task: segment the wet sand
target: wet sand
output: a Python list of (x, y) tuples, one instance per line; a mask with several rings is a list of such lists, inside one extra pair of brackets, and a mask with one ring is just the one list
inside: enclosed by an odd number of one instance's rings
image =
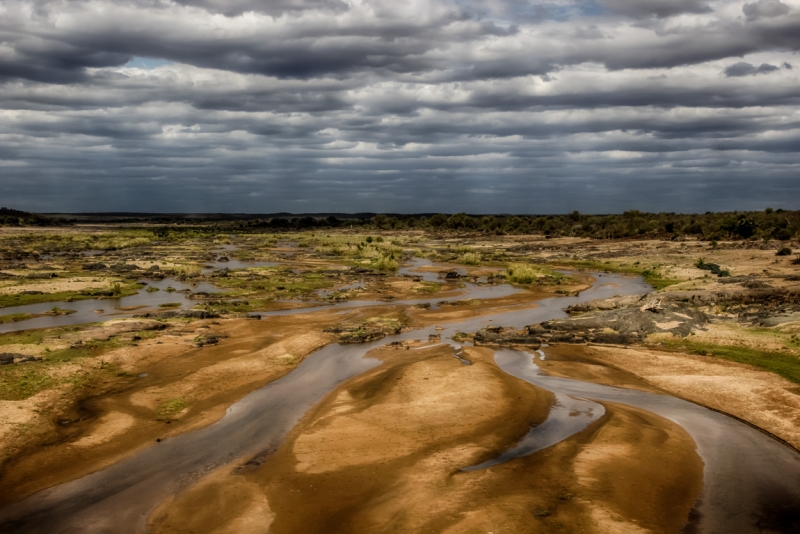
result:
[(256, 509), (270, 512), (261, 516), (275, 533), (326, 532), (674, 532), (684, 524), (702, 484), (702, 465), (691, 440), (678, 425), (643, 411), (608, 403), (604, 418), (572, 438), (540, 453), (482, 470), (464, 473), (461, 468), (495, 456), (526, 434), (530, 426), (544, 422), (554, 397), (499, 370), (489, 348), (467, 348), (463, 354), (474, 363), (467, 367), (451, 356), (453, 348), (441, 346), (418, 351), (380, 350), (368, 354), (384, 360), (384, 365), (347, 382), (303, 418), (279, 449), (257, 468), (219, 470), (199, 485), (162, 506), (151, 518), (150, 529), (154, 533), (201, 532), (258, 532), (241, 528), (254, 514), (254, 508), (228, 496), (254, 493), (267, 499)]

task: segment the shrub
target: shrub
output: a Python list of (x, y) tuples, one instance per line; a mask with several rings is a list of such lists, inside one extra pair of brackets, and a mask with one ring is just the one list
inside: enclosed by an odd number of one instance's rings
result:
[(375, 265), (376, 269), (384, 271), (396, 271), (399, 267), (398, 261), (394, 259), (393, 255), (384, 255), (379, 258)]
[(478, 253), (472, 252), (468, 252), (459, 257), (459, 263), (470, 265), (479, 265), (481, 262), (481, 255)]
[(720, 277), (726, 277), (730, 276), (730, 272), (727, 270), (723, 270), (718, 264), (710, 263), (706, 263), (703, 258), (699, 258), (694, 265), (699, 269), (706, 270), (710, 271)]
[(181, 264), (183, 265), (178, 265), (174, 267), (174, 271), (179, 275), (192, 276), (198, 275), (201, 273), (201, 269), (199, 266), (191, 264)]
[(790, 248), (786, 247), (782, 247), (777, 251), (776, 256), (788, 256), (792, 254), (792, 250)]
[(543, 275), (540, 268), (529, 264), (519, 263), (513, 263), (508, 265), (506, 273), (506, 276), (509, 281), (522, 284), (530, 284), (538, 281)]
[(170, 421), (175, 420), (180, 413), (188, 406), (185, 400), (181, 398), (175, 398), (160, 405), (156, 411), (156, 418), (160, 421)]

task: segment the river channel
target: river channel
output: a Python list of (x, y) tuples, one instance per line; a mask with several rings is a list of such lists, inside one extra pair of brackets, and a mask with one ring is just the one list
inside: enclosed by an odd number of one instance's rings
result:
[[(447, 343), (460, 347), (449, 339), (459, 331), (473, 332), (489, 324), (517, 327), (565, 316), (564, 308), (571, 304), (618, 295), (645, 293), (651, 289), (638, 278), (596, 274), (596, 283), (578, 296), (550, 298), (537, 301), (537, 307), (512, 308), (490, 315), (445, 325), (444, 330), (426, 328), (391, 336), (379, 341), (354, 345), (331, 344), (310, 355), (291, 373), (252, 393), (230, 407), (223, 418), (207, 428), (165, 440), (110, 467), (77, 480), (42, 491), (0, 511), (0, 531), (11, 533), (145, 533), (147, 516), (161, 501), (198, 481), (204, 475), (221, 466), (270, 453), (275, 450), (302, 415), (341, 383), (380, 364), (378, 360), (365, 357), (368, 352), (389, 342), (426, 338), (430, 333), (440, 333)], [(523, 441), (510, 447), (506, 455), (475, 468), (485, 468), (546, 447), (570, 437), (602, 414), (604, 401), (634, 405), (667, 418), (684, 427), (695, 441), (705, 465), (703, 492), (689, 529), (693, 532), (797, 532), (785, 529), (787, 515), (800, 510), (800, 455), (770, 437), (734, 419), (693, 404), (668, 396), (550, 377), (541, 373), (530, 354), (506, 349), (496, 351), (496, 362), (505, 372), (555, 393), (558, 401), (546, 422), (533, 430)], [(465, 283), (463, 298), (475, 298), (482, 291), (497, 291), (495, 298), (504, 292), (517, 291), (509, 286), (481, 286)], [(272, 312), (261, 315), (284, 315), (288, 313), (311, 313), (319, 308)], [(406, 304), (406, 302), (361, 302), (371, 306)], [(570, 407), (585, 415), (572, 424)], [(352, 307), (350, 301), (331, 306)], [(484, 292), (480, 298), (493, 298)]]

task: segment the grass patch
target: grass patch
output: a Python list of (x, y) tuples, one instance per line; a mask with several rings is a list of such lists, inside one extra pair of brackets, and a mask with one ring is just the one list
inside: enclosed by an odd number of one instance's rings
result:
[(419, 283), (420, 285), (415, 290), (415, 292), (425, 294), (432, 294), (440, 291), (442, 284), (437, 282), (432, 282), (424, 281)]
[(550, 283), (554, 282), (559, 283), (566, 278), (563, 274), (557, 272), (543, 266), (525, 263), (512, 263), (507, 265), (506, 277), (509, 282), (528, 285), (531, 284)]
[(33, 363), (28, 363), (24, 364), (7, 365), (0, 369), (0, 400), (23, 400), (44, 390), (52, 387), (56, 385), (57, 381), (44, 371), (40, 364)]
[(21, 313), (16, 314), (0, 315), (0, 324), (13, 323), (26, 320), (37, 317), (37, 314)]
[(482, 259), (480, 254), (475, 252), (466, 252), (458, 258), (458, 263), (469, 265), (478, 265), (481, 263)]
[(375, 269), (382, 271), (396, 271), (399, 267), (398, 261), (394, 258), (393, 254), (381, 256), (373, 265)]
[(163, 303), (159, 304), (159, 308), (177, 308), (181, 306), (181, 303), (174, 302), (171, 302), (167, 303)]
[(181, 398), (175, 398), (161, 404), (156, 411), (156, 416), (157, 420), (167, 422), (176, 420), (178, 415), (188, 406), (187, 402)]
[(50, 293), (34, 294), (6, 294), (0, 295), (0, 307), (10, 307), (47, 302), (53, 302), (81, 300), (96, 298), (122, 297), (136, 294), (144, 285), (137, 283), (116, 283), (106, 289), (90, 289), (78, 291), (66, 291)]
[(748, 364), (774, 373), (795, 383), (800, 385), (800, 357), (782, 352), (774, 351), (763, 351), (747, 347), (717, 345), (708, 343), (696, 342), (683, 339), (677, 340), (662, 340), (667, 347), (685, 349), (688, 353), (706, 356), (712, 356), (739, 363)]

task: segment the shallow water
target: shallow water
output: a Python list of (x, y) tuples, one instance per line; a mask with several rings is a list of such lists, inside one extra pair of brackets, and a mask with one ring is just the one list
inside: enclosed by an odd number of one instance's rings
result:
[[(180, 303), (179, 307), (169, 309), (181, 309), (193, 307), (197, 301), (187, 299), (182, 291), (220, 293), (225, 291), (205, 282), (193, 284), (180, 282), (173, 279), (166, 278), (162, 280), (144, 280), (148, 285), (136, 294), (127, 297), (77, 300), (71, 302), (59, 301), (0, 308), (0, 314), (30, 313), (35, 314), (47, 312), (55, 306), (61, 309), (76, 311), (71, 315), (44, 316), (13, 323), (0, 324), (0, 333), (14, 332), (28, 329), (65, 326), (93, 322), (104, 321), (117, 317), (128, 317), (132, 314), (144, 313), (158, 308), (159, 304)], [(149, 286), (159, 288), (158, 292), (149, 292), (145, 289)], [(119, 308), (143, 307), (132, 311), (124, 311)], [(165, 291), (169, 287), (175, 288), (175, 292)]]
[[(685, 429), (697, 444), (697, 451), (705, 464), (703, 489), (693, 514), (694, 519), (686, 531), (709, 533), (754, 533), (763, 532), (800, 533), (800, 454), (760, 431), (733, 418), (674, 397), (550, 376), (542, 373), (530, 353), (502, 348), (495, 353), (495, 361), (507, 373), (554, 393), (561, 398), (586, 399), (619, 403), (643, 409), (673, 421)], [(547, 425), (553, 420), (563, 422), (571, 417), (562, 411), (552, 411), (547, 421), (533, 430), (525, 439), (535, 443), (537, 439), (547, 442), (553, 433)], [(582, 430), (592, 421), (585, 419), (583, 424), (564, 429), (562, 440)], [(527, 454), (521, 444), (500, 456), (506, 458)]]

